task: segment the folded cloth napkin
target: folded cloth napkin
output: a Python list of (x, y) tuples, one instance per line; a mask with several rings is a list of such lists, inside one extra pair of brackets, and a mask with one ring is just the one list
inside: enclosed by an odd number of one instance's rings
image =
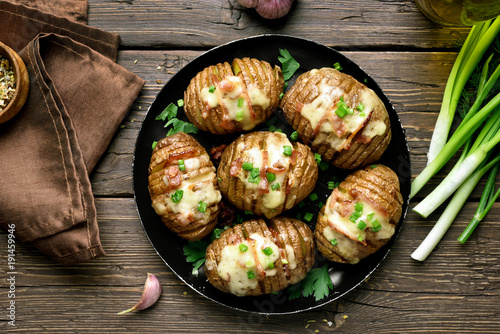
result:
[[(43, 6), (33, 8), (0, 0), (0, 40), (18, 50), (28, 69), (30, 80), (30, 89), (27, 102), (15, 117), (0, 126), (0, 225), (6, 229), (15, 225), (15, 237), (23, 242), (30, 242), (43, 252), (64, 265), (71, 265), (87, 261), (105, 254), (100, 242), (96, 211), (89, 177), (90, 173), (106, 149), (117, 129), (144, 85), (144, 80), (115, 63), (119, 41), (118, 36), (76, 22), (86, 16), (86, 1), (76, 0), (60, 1), (65, 3), (65, 10), (56, 10), (56, 14), (66, 13), (66, 18), (39, 11)], [(75, 10), (67, 8), (83, 8), (85, 12), (77, 15)], [(47, 3), (47, 0), (38, 0), (33, 3)]]

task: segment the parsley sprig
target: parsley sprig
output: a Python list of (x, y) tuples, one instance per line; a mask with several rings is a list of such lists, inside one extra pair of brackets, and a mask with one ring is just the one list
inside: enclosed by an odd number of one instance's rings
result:
[(171, 103), (154, 119), (156, 120), (167, 121), (165, 128), (172, 126), (168, 131), (167, 136), (175, 134), (179, 132), (192, 133), (198, 133), (198, 128), (192, 124), (188, 122), (183, 121), (176, 117), (178, 110), (178, 106), (173, 103)]
[(291, 55), (288, 50), (284, 49), (279, 49), (280, 55), (278, 58), (282, 65), (282, 70), (285, 83), (284, 89), (286, 89), (289, 80), (300, 67), (300, 65)]
[(316, 268), (309, 271), (304, 279), (298, 283), (287, 288), (287, 292), (289, 300), (292, 300), (298, 298), (302, 295), (304, 297), (308, 297), (314, 295), (316, 302), (328, 296), (331, 290), (333, 290), (333, 284), (330, 278), (328, 271), (328, 265), (326, 264), (320, 268)]

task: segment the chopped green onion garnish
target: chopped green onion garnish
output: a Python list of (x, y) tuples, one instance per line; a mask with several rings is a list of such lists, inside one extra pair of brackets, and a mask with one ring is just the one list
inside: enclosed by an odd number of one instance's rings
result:
[(184, 105), (184, 100), (183, 99), (179, 99), (177, 102), (178, 107), (183, 107)]
[(293, 141), (296, 141), (297, 140), (299, 136), (297, 131), (295, 131), (290, 135), (290, 139)]
[(333, 66), (336, 70), (340, 71), (344, 70), (343, 69), (339, 62), (337, 62), (333, 64)]
[(214, 92), (216, 88), (216, 86), (215, 85), (211, 85), (209, 88), (209, 92), (211, 93), (215, 93)]
[(362, 220), (360, 220), (356, 225), (356, 227), (360, 230), (364, 230), (366, 228), (367, 224)]
[(276, 175), (273, 173), (267, 173), (266, 175), (268, 182), (272, 182), (276, 180)]
[(274, 263), (269, 263), (268, 268), (270, 269), (274, 269), (275, 268)]
[(252, 279), (255, 278), (255, 274), (254, 271), (248, 271), (247, 274), (248, 279)]
[(280, 190), (280, 185), (279, 183), (275, 183), (271, 185), (271, 189), (274, 191), (278, 190), (279, 188)]
[(251, 173), (251, 177), (254, 178), (260, 175), (260, 171), (259, 168), (252, 168)]
[(251, 211), (246, 210), (243, 212), (247, 215), (253, 215), (253, 212)]
[(324, 205), (323, 202), (319, 202), (318, 204), (318, 208), (321, 209), (323, 206)]
[(258, 177), (254, 177), (250, 176), (248, 179), (249, 184), (250, 183), (259, 184), (261, 180), (261, 178), (257, 176)]
[(243, 110), (238, 110), (236, 114), (236, 121), (240, 122), (242, 121), (244, 117), (244, 113)]
[(356, 109), (361, 112), (362, 111), (366, 108), (365, 107), (361, 102), (360, 104), (356, 106)]
[(355, 211), (360, 211), (360, 213), (363, 209), (363, 204), (359, 202), (356, 202), (354, 206)]
[(326, 162), (322, 160), (319, 165), (319, 168), (323, 171), (327, 170), (328, 169), (330, 165)]
[(321, 155), (317, 153), (314, 153), (314, 157), (317, 163), (320, 164), (322, 160), (321, 157)]
[(309, 195), (309, 199), (312, 201), (314, 201), (318, 199), (318, 197), (317, 193), (313, 193)]
[(355, 211), (350, 215), (349, 219), (354, 223), (361, 217), (361, 212), (357, 211)]
[(337, 184), (337, 182), (333, 181), (329, 181), (328, 184), (328, 189), (330, 190), (334, 190), (332, 189), (336, 188)]
[(267, 247), (263, 249), (262, 250), (262, 251), (265, 255), (269, 256), (269, 255), (273, 254), (273, 251), (271, 247)]
[(304, 215), (304, 220), (308, 221), (309, 223), (312, 220), (313, 216), (313, 214), (309, 212), (306, 212)]
[(240, 253), (241, 252), (246, 252), (248, 250), (248, 246), (245, 244), (241, 243), (239, 246)]
[(283, 154), (287, 156), (291, 156), (292, 152), (292, 147), (290, 146), (283, 146)]
[(207, 203), (206, 203), (202, 201), (200, 201), (198, 207), (198, 211), (204, 213), (206, 212), (207, 207)]
[(250, 171), (253, 169), (253, 163), (248, 162), (244, 162), (242, 166), (243, 169)]
[(238, 108), (239, 108), (243, 107), (244, 99), (242, 98), (238, 98), (238, 100), (237, 104)]
[(157, 144), (157, 141), (153, 141), (152, 146), (153, 151), (156, 146)]
[(182, 199), (183, 195), (183, 190), (175, 190), (177, 191), (173, 194), (171, 196), (172, 201), (175, 203), (179, 202)]
[(331, 238), (330, 243), (334, 246), (338, 245), (338, 243), (336, 239), (332, 239)]
[(270, 132), (274, 132), (276, 130), (276, 126), (274, 125), (270, 125), (268, 129)]
[(357, 238), (357, 240), (361, 242), (365, 240), (364, 239), (361, 235), (359, 235), (355, 238)]
[(380, 223), (379, 224), (378, 220), (374, 220), (372, 223), (371, 231), (376, 232), (380, 231), (381, 227), (382, 227)]
[(344, 101), (344, 99), (342, 95), (338, 103), (337, 104), (336, 114), (341, 118), (348, 114), (350, 115), (353, 114), (353, 109), (348, 107)]
[(278, 128), (273, 132), (282, 133), (283, 133), (283, 130), (279, 128)]
[(375, 214), (376, 213), (372, 212), (367, 215), (367, 219), (370, 221), (373, 220)]
[(186, 171), (186, 167), (185, 166), (184, 161), (183, 159), (179, 159), (178, 162), (178, 166), (181, 171)]

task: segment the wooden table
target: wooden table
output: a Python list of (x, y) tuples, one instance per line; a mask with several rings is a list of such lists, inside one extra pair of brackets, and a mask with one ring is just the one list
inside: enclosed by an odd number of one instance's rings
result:
[[(267, 316), (236, 311), (207, 300), (186, 286), (163, 262), (147, 239), (135, 208), (132, 184), (132, 162), (135, 141), (148, 108), (164, 84), (188, 62), (210, 48), (236, 39), (267, 33), (278, 33), (307, 38), (339, 50), (359, 65), (378, 82), (395, 107), (406, 131), (411, 152), (412, 173), (415, 177), (426, 164), (426, 154), (447, 78), (457, 53), (456, 40), (466, 38), (469, 28), (443, 27), (433, 23), (423, 16), (412, 1), (353, 0), (349, 1), (297, 0), (289, 16), (275, 21), (262, 20), (253, 10), (245, 10), (233, 0), (158, 0), (118, 1), (90, 0), (89, 25), (119, 34), (122, 40), (118, 63), (147, 80), (144, 89), (91, 177), (99, 219), (101, 237), (107, 256), (78, 266), (62, 268), (29, 245), (17, 243), (16, 310), (16, 328), (7, 328), (6, 281), (1, 284), (1, 327), (12, 332), (85, 333), (89, 332), (130, 333), (164, 332), (171, 333), (326, 333), (404, 333), (411, 332), (434, 333), (500, 333), (500, 310), (500, 240), (498, 236), (500, 205), (496, 205), (465, 246), (455, 241), (473, 214), (480, 192), (476, 191), (434, 253), (423, 263), (414, 262), (409, 256), (426, 235), (442, 210), (424, 220), (410, 210), (390, 253), (371, 277), (347, 295), (318, 309), (293, 315)], [(117, 316), (117, 312), (129, 308), (139, 299), (147, 273), (156, 274), (163, 286), (163, 293), (156, 306), (140, 313)], [(0, 233), (2, 273), (6, 266), (6, 231)], [(439, 173), (437, 180), (447, 173), (449, 168)], [(419, 196), (429, 193), (429, 186)]]

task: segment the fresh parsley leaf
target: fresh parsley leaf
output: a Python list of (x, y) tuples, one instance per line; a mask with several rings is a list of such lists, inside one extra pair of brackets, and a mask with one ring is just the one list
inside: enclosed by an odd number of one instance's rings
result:
[(296, 70), (300, 68), (300, 64), (292, 57), (288, 50), (284, 49), (279, 49), (280, 55), (278, 58), (282, 65), (282, 69), (283, 75), (285, 82), (289, 80), (292, 77)]
[(333, 290), (333, 284), (329, 276), (328, 271), (328, 265), (325, 265), (321, 268), (316, 268), (309, 271), (305, 278), (300, 282), (288, 288), (287, 292), (289, 300), (295, 299), (301, 296), (307, 297), (311, 295), (314, 295), (316, 302), (328, 296), (331, 290)]
[(189, 262), (195, 262), (200, 259), (205, 258), (206, 247), (207, 248), (209, 244), (207, 241), (201, 240), (199, 241), (189, 241), (183, 248), (184, 255), (186, 256), (186, 261)]
[(168, 131), (167, 136), (169, 136), (175, 134), (179, 132), (192, 133), (196, 133), (198, 132), (198, 128), (192, 124), (188, 122), (183, 121), (177, 118), (172, 118), (165, 124), (165, 128), (171, 125), (172, 125), (172, 128)]
[(192, 275), (197, 276), (198, 276), (198, 271), (201, 266), (205, 263), (205, 258), (200, 258), (202, 259), (199, 259), (193, 263)]
[(157, 120), (163, 120), (161, 121), (170, 120), (177, 116), (178, 107), (175, 104), (171, 103), (154, 119)]

